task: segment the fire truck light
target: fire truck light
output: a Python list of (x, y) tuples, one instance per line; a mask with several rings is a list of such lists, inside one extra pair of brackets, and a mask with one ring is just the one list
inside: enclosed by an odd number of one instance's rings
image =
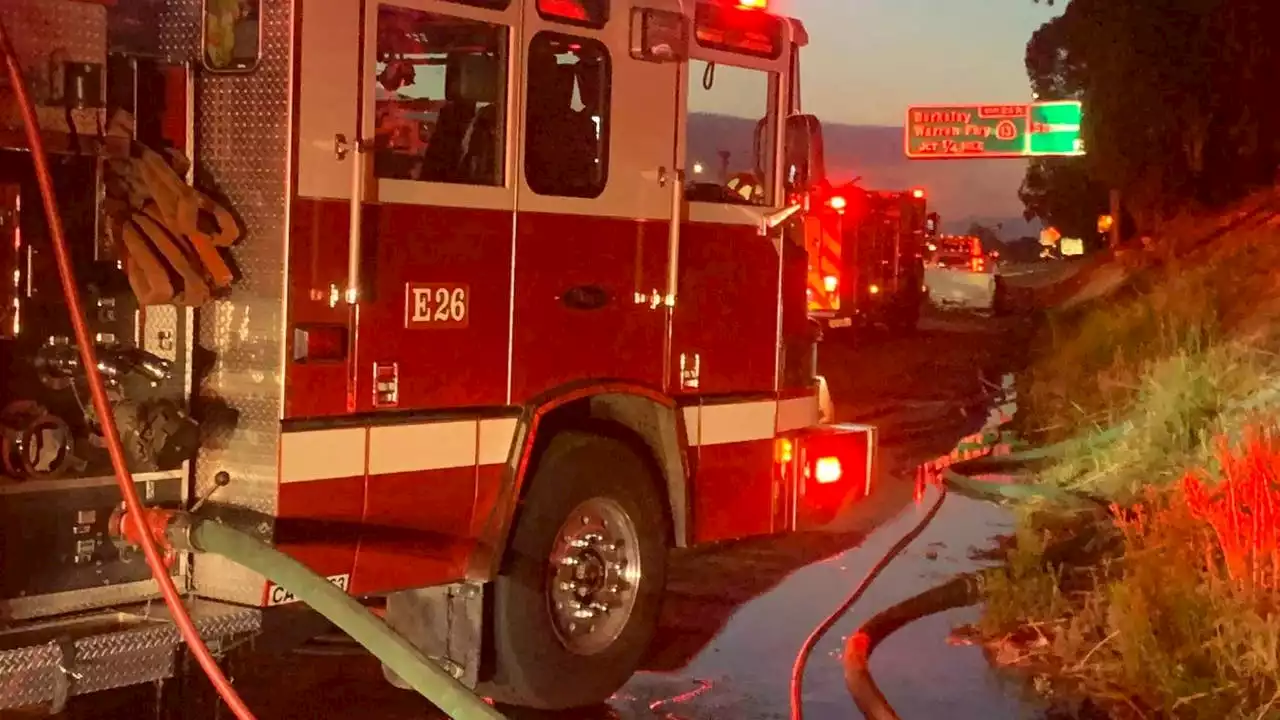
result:
[(704, 170), (704, 166), (700, 162), (696, 162), (693, 166), (693, 174), (701, 174)]
[(744, 9), (767, 10), (767, 0), (738, 0), (738, 6)]
[(917, 199), (925, 198), (925, 190), (917, 188), (912, 191), (913, 197)]
[(825, 290), (829, 293), (835, 292), (838, 286), (838, 279), (836, 276), (828, 275), (823, 278), (823, 283)]
[(843, 210), (847, 207), (847, 200), (841, 196), (834, 196), (829, 201), (829, 206), (833, 209), (838, 211)]
[(782, 438), (777, 440), (775, 448), (776, 462), (781, 465), (789, 464), (792, 460), (794, 451), (793, 443), (790, 439)]
[(878, 295), (880, 292), (880, 287), (875, 284), (871, 284), (868, 289), (871, 295)]
[(933, 244), (934, 243), (929, 243), (927, 246), (929, 251), (932, 252), (937, 251), (938, 249), (937, 245)]
[(825, 485), (838, 482), (842, 476), (842, 468), (839, 459), (835, 457), (821, 457), (815, 462), (814, 471), (814, 477), (817, 483)]

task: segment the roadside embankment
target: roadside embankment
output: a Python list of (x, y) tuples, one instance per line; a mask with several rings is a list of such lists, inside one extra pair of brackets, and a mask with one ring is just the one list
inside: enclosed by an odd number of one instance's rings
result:
[[(1063, 508), (1043, 500), (1021, 507), (1016, 535), (1001, 567), (984, 575), (982, 634), (996, 661), (1027, 673), (1041, 690), (1085, 695), (1108, 705), (1116, 717), (1237, 718), (1280, 717), (1280, 368), (1280, 195), (1264, 192), (1217, 216), (1180, 218), (1148, 247), (1095, 257), (1063, 281), (1030, 291), (1045, 319), (1027, 370), (1020, 375), (1016, 424), (1023, 437), (1038, 445), (1125, 428), (1045, 466), (1037, 480), (1111, 502), (1109, 510)], [(1064, 563), (1045, 560), (1066, 540), (1076, 549)]]

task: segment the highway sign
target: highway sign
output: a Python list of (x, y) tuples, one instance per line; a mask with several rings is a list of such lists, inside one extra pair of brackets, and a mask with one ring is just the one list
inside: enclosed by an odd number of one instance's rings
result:
[(1082, 116), (1081, 102), (1065, 101), (1032, 103), (1029, 107), (1029, 126), (1027, 155), (1034, 157), (1053, 156), (1072, 156), (1084, 154), (1083, 140), (1081, 136)]
[(1005, 105), (916, 106), (908, 108), (904, 135), (904, 151), (909, 159), (977, 158), (1015, 158), (1083, 155), (1084, 151), (1081, 136), (1081, 103), (1072, 101)]

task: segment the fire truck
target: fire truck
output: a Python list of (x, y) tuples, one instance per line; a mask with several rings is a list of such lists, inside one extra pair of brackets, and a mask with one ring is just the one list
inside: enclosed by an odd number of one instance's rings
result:
[[(816, 528), (872, 487), (875, 429), (821, 424), (814, 333), (805, 311), (804, 195), (822, 180), (821, 125), (799, 109), (799, 61), (808, 38), (800, 22), (770, 13), (761, 0), (128, 0), (4, 0), (0, 12), (18, 81), (0, 85), (0, 437), (0, 674), (0, 710), (173, 678), (189, 631), (216, 649), (256, 635), (298, 606), (295, 594), (225, 556), (164, 548), (164, 571), (129, 538), (143, 518), (120, 513), (122, 496), (177, 517), (207, 517), (255, 536), (381, 612), (387, 625), (466, 684), (494, 700), (554, 710), (603, 701), (637, 669), (658, 620), (668, 549)], [(740, 96), (757, 91), (750, 194), (686, 176), (686, 119), (708, 93)], [(759, 82), (715, 84), (718, 70)]]
[(884, 325), (893, 330), (911, 330), (917, 325), (924, 297), (924, 256), (929, 242), (937, 236), (938, 214), (928, 212), (924, 189), (889, 191), (865, 189), (851, 183), (811, 193), (812, 211), (804, 217), (806, 246), (809, 259), (807, 297), (810, 316), (832, 330)]
[(926, 281), (932, 301), (942, 306), (963, 307), (981, 310), (997, 310), (998, 298), (1003, 299), (1003, 282), (998, 271), (998, 251), (989, 253), (984, 250), (981, 238), (973, 235), (946, 235), (938, 238), (931, 245), (931, 251), (926, 263)]

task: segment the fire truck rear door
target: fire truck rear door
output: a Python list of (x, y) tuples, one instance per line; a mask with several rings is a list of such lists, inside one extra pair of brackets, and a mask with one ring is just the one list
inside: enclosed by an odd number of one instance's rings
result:
[(516, 120), (523, 125), (517, 205), (512, 353), (512, 401), (517, 403), (582, 379), (607, 378), (662, 387), (666, 309), (664, 304), (676, 135), (676, 66), (635, 59), (630, 52), (629, 14), (622, 4), (574, 0), (578, 17), (556, 17), (565, 3), (524, 2), (524, 101)]

